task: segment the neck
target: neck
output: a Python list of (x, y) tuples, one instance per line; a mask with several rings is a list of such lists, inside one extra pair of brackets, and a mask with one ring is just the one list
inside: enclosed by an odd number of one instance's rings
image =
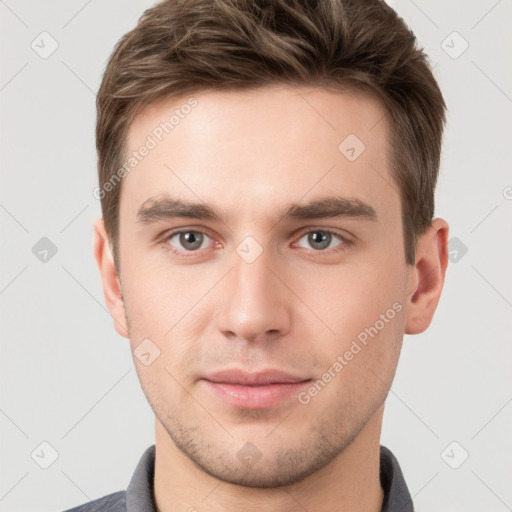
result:
[(270, 512), (281, 512), (302, 509), (312, 512), (381, 512), (384, 495), (380, 481), (380, 436), (384, 406), (382, 406), (341, 454), (328, 465), (301, 481), (287, 486), (272, 488), (245, 487), (220, 480), (204, 472), (177, 448), (160, 422), (156, 419), (154, 493), (157, 512), (175, 512), (179, 511), (200, 512), (237, 512), (241, 510), (264, 510)]

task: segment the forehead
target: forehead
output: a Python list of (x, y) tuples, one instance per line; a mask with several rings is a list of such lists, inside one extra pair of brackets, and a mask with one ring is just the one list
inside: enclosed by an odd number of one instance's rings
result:
[(273, 86), (245, 91), (207, 91), (171, 99), (146, 107), (134, 119), (127, 136), (126, 158), (146, 147), (150, 147), (125, 177), (121, 197), (121, 212), (134, 219), (138, 207), (150, 198), (165, 193), (195, 201), (199, 200), (215, 205), (227, 212), (260, 215), (264, 210), (280, 208), (284, 203), (296, 202), (301, 198), (313, 199), (334, 191), (339, 195), (355, 197), (373, 205), (376, 210), (398, 205), (397, 188), (389, 174), (387, 152), (387, 126), (384, 109), (377, 100), (362, 92), (333, 93), (321, 88), (307, 87)]

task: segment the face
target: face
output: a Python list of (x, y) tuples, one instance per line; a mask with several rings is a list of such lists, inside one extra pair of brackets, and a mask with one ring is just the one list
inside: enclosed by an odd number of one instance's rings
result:
[[(127, 155), (146, 153), (123, 179), (120, 207), (119, 249), (123, 310), (140, 383), (162, 429), (184, 454), (206, 472), (222, 480), (257, 487), (291, 484), (326, 466), (344, 450), (381, 408), (393, 379), (404, 332), (410, 277), (403, 246), (400, 199), (389, 169), (386, 143), (388, 129), (379, 103), (361, 93), (333, 93), (317, 88), (272, 87), (242, 92), (202, 92), (184, 109), (188, 96), (148, 107), (132, 123), (127, 141)], [(178, 109), (172, 128), (161, 128)], [(149, 151), (139, 151), (142, 145), (152, 146)]]

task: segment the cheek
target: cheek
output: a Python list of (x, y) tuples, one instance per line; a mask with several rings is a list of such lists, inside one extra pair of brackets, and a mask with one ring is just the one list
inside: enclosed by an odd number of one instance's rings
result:
[(297, 283), (297, 294), (307, 298), (307, 304), (315, 313), (335, 334), (326, 329), (324, 342), (316, 348), (324, 351), (325, 363), (335, 361), (337, 356), (349, 351), (347, 358), (369, 361), (382, 359), (387, 365), (391, 365), (396, 358), (396, 351), (401, 343), (405, 318), (405, 278), (401, 267), (381, 260), (378, 265), (370, 258), (365, 266), (364, 261), (353, 265), (327, 268), (315, 272), (315, 279), (303, 272), (301, 278)]
[[(207, 290), (207, 283), (195, 280), (192, 274), (189, 278), (180, 271), (180, 267), (160, 269), (142, 262), (138, 265), (134, 265), (131, 269), (127, 264), (124, 268), (128, 277), (123, 280), (123, 292), (130, 330), (129, 336), (135, 365), (140, 369), (139, 375), (142, 382), (166, 381), (173, 378), (165, 371), (167, 370), (173, 374), (181, 374), (191, 357), (196, 357), (197, 347), (191, 347), (191, 342), (199, 338), (195, 320), (202, 310), (198, 302)], [(143, 351), (158, 354), (150, 366), (145, 367), (137, 358), (137, 353)], [(146, 343), (148, 351), (145, 347), (142, 343)]]
[(147, 330), (145, 335), (164, 336), (180, 318), (184, 316), (193, 304), (196, 296), (200, 292), (201, 285), (192, 277), (188, 280), (180, 267), (162, 266), (161, 262), (156, 262), (134, 251), (123, 263), (122, 271), (124, 275), (123, 284), (123, 295), (125, 299), (125, 306), (130, 317), (132, 326)]

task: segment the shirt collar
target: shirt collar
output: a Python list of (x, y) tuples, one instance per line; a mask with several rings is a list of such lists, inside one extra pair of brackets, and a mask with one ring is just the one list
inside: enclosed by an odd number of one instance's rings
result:
[(413, 502), (397, 459), (387, 447), (380, 445), (380, 477), (381, 483), (384, 493), (384, 497), (381, 512), (414, 512)]

